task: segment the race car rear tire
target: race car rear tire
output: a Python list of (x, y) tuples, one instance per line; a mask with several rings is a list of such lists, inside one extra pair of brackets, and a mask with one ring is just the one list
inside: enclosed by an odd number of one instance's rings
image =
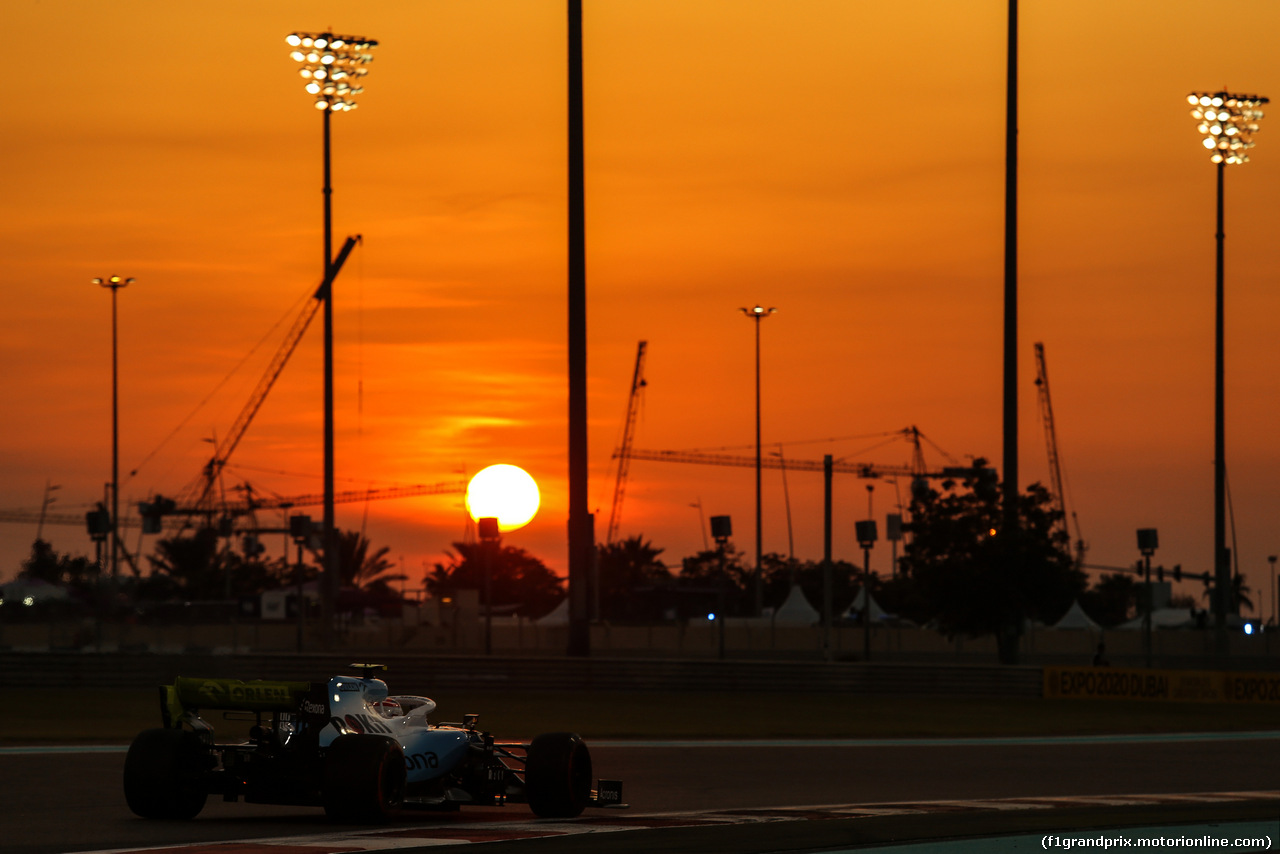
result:
[(331, 820), (358, 823), (377, 823), (386, 821), (398, 813), (403, 803), (406, 783), (406, 767), (402, 746), (393, 738), (370, 734), (350, 734), (337, 737), (326, 750), (324, 761), (323, 801), (326, 814)]
[(126, 755), (123, 777), (123, 788), (128, 805), (135, 814), (143, 818), (187, 820), (194, 818), (205, 805), (207, 793), (200, 779), (207, 753), (196, 734), (188, 731), (159, 728), (144, 731), (135, 738)]
[(589, 802), (592, 780), (592, 766), (588, 748), (579, 735), (572, 733), (548, 733), (536, 737), (529, 746), (526, 757), (525, 779), (527, 800), (533, 812), (541, 818), (571, 818), (581, 814)]

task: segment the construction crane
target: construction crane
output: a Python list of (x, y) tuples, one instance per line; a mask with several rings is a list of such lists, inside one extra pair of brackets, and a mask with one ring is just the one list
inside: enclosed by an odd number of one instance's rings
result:
[[(422, 485), (413, 485), (355, 490), (351, 490), (335, 493), (334, 498), (335, 503), (348, 503), (360, 501), (391, 499), (433, 494), (460, 494), (466, 492), (468, 483), (465, 479)], [(310, 493), (300, 495), (263, 497), (253, 496), (242, 501), (228, 504), (226, 509), (232, 514), (246, 513), (257, 509), (275, 509), (323, 504), (323, 493)]]
[[(348, 503), (436, 494), (459, 494), (467, 492), (467, 480), (457, 480), (438, 483), (343, 491), (335, 494), (335, 503)], [(121, 527), (133, 528), (150, 520), (162, 520), (163, 527), (178, 529), (188, 525), (185, 517), (204, 514), (205, 510), (179, 505), (175, 500), (156, 495), (149, 501), (139, 503), (141, 518), (128, 518), (120, 520)], [(220, 514), (232, 518), (262, 509), (282, 509), (323, 504), (323, 493), (308, 493), (299, 495), (264, 497), (253, 495), (241, 500), (226, 503), (217, 509)], [(33, 523), (41, 517), (40, 511), (22, 510), (0, 510), (0, 522)], [(84, 514), (47, 514), (43, 516), (45, 525), (85, 525)]]
[[(1056, 527), (1070, 542), (1070, 532), (1068, 526), (1068, 511), (1065, 486), (1059, 457), (1044, 347), (1043, 343), (1037, 342), (1034, 346), (1037, 374), (1035, 382), (1037, 390), (1045, 433), (1050, 475), (1052, 500), (1060, 514)], [(1069, 517), (1075, 528), (1076, 537), (1074, 543), (1077, 568), (1083, 565), (1086, 548), (1080, 529), (1077, 514), (1072, 510)]]
[(307, 329), (352, 250), (361, 239), (360, 235), (348, 237), (313, 296), (298, 315), (248, 400), (233, 423), (228, 433), (217, 443), (213, 456), (205, 465), (201, 475), (181, 493), (178, 503), (183, 507), (194, 508), (191, 512), (209, 514), (215, 512), (213, 505), (214, 486), (227, 463)]
[(631, 456), (631, 449), (639, 407), (641, 393), (647, 384), (643, 376), (644, 361), (647, 344), (646, 340), (640, 340), (638, 345), (621, 443), (613, 455), (618, 461), (618, 470), (605, 544), (612, 544), (617, 533), (621, 518), (621, 511)]
[[(973, 475), (974, 468), (965, 466), (950, 466), (935, 470), (925, 470), (916, 465), (898, 466), (869, 463), (837, 461), (832, 466), (833, 473), (854, 473), (857, 477), (871, 479), (896, 476), (934, 478), (962, 478)], [(686, 451), (672, 451), (632, 449), (629, 456), (634, 460), (728, 466), (752, 467), (756, 466), (756, 457), (750, 456), (716, 454)], [(761, 464), (763, 468), (778, 469), (784, 468), (789, 471), (824, 471), (824, 461), (773, 457), (762, 457)]]

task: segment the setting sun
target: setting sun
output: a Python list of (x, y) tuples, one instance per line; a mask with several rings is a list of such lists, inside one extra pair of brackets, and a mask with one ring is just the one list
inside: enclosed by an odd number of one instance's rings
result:
[(520, 467), (504, 464), (497, 464), (483, 469), (472, 478), (467, 488), (466, 501), (468, 511), (473, 519), (497, 517), (500, 531), (508, 531), (520, 528), (531, 521), (539, 508), (540, 498), (538, 487), (532, 477)]

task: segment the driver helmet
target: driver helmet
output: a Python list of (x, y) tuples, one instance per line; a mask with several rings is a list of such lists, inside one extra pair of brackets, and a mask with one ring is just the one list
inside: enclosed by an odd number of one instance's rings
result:
[(381, 700), (370, 703), (370, 705), (382, 718), (390, 718), (403, 716), (404, 712), (399, 702), (390, 698)]

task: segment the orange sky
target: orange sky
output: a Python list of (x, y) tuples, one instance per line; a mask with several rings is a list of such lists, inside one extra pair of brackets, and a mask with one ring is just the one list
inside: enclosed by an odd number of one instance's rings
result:
[[(509, 540), (564, 568), (567, 476), (565, 346), (566, 227), (564, 5), (560, 0), (446, 0), (350, 3), (16, 2), (7, 9), (18, 82), (6, 95), (0, 397), (0, 508), (38, 508), (46, 479), (62, 485), (54, 511), (81, 512), (110, 478), (110, 295), (89, 280), (118, 273), (138, 280), (120, 295), (121, 471), (136, 468), (320, 277), (320, 124), (282, 39), (289, 31), (333, 29), (380, 40), (358, 111), (334, 117), (335, 246), (349, 232), (365, 236), (337, 283), (339, 487), (442, 481), (497, 461), (523, 465), (544, 487), (543, 513)], [(585, 0), (591, 502), (606, 525), (613, 487), (609, 456), (618, 439), (638, 339), (649, 341), (646, 397), (635, 446), (659, 449), (746, 447), (753, 441), (753, 329), (737, 309), (757, 302), (780, 309), (762, 328), (765, 443), (884, 433), (914, 424), (953, 456), (1000, 459), (1004, 0), (877, 3), (848, 0)], [(1046, 343), (1063, 465), (1093, 563), (1126, 564), (1136, 559), (1135, 528), (1160, 529), (1158, 561), (1203, 572), (1212, 552), (1213, 171), (1183, 101), (1188, 90), (1226, 87), (1280, 97), (1280, 58), (1259, 46), (1280, 28), (1280, 5), (1264, 0), (1234, 4), (1231, 29), (1208, 25), (1199, 5), (1171, 0), (1025, 2), (1022, 9), (1021, 146), (1021, 466), (1023, 483), (1048, 477), (1031, 345)], [(1280, 456), (1272, 439), (1280, 408), (1276, 227), (1280, 180), (1280, 127), (1264, 120), (1252, 163), (1227, 170), (1227, 456), (1241, 563), (1253, 588), (1271, 592), (1266, 555), (1279, 552)], [(702, 547), (697, 513), (732, 515), (740, 548), (753, 550), (753, 471), (633, 462), (622, 531), (648, 536), (674, 560)], [(317, 321), (234, 456), (238, 475), (279, 494), (320, 489), (320, 335)], [(198, 473), (211, 434), (227, 430), (277, 343), (279, 333), (120, 490), (124, 499), (177, 491)], [(415, 577), (463, 532), (459, 496), (371, 503), (368, 530)], [(788, 480), (798, 558), (821, 557), (821, 476), (794, 472)], [(789, 445), (787, 456), (906, 463), (908, 448), (868, 439)], [(866, 515), (866, 483), (847, 476), (836, 481), (837, 557), (857, 558), (851, 522)], [(765, 473), (765, 550), (788, 549), (781, 476)], [(33, 525), (0, 525), (0, 578), (12, 575), (34, 536)], [(60, 551), (91, 552), (82, 528), (45, 529)], [(878, 484), (874, 515), (890, 511), (895, 486)], [(339, 525), (359, 527), (365, 507), (340, 505)], [(888, 549), (877, 548), (872, 566), (888, 571)]]

